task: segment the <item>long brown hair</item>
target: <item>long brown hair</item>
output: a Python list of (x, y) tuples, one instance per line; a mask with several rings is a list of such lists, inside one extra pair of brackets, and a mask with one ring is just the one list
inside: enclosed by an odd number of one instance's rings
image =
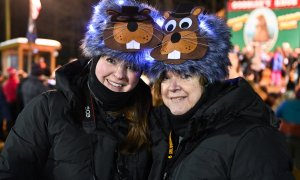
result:
[(154, 81), (152, 88), (152, 102), (154, 107), (156, 107), (162, 105), (163, 103), (161, 95), (161, 83), (165, 75), (161, 75), (156, 81)]
[(129, 126), (128, 134), (121, 147), (121, 153), (126, 154), (134, 153), (134, 152), (138, 151), (141, 147), (148, 146), (149, 144), (148, 120), (148, 116), (151, 106), (152, 106), (151, 101), (151, 94), (150, 89), (142, 88), (136, 91), (132, 100), (134, 102), (132, 105), (121, 110), (121, 113), (124, 114), (128, 122)]

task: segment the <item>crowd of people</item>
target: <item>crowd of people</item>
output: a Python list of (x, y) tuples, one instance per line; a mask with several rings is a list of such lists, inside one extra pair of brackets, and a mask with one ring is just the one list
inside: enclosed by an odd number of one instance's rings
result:
[(247, 46), (240, 50), (239, 46), (235, 45), (230, 55), (230, 59), (232, 64), (230, 78), (237, 76), (243, 76), (269, 91), (270, 92), (280, 93), (284, 93), (287, 91), (293, 91), (299, 83), (300, 61), (300, 48), (291, 48), (288, 43), (284, 43), (281, 47), (276, 47), (274, 51), (270, 51), (266, 52), (264, 48), (258, 44), (254, 44), (253, 46)]
[[(230, 31), (224, 20), (206, 13), (203, 9), (193, 4), (181, 4), (172, 12), (168, 11), (163, 14), (147, 4), (134, 1), (101, 0), (94, 8), (94, 13), (90, 21), (80, 48), (84, 58), (70, 62), (59, 68), (55, 74), (56, 83), (54, 88), (47, 80), (51, 73), (46, 70), (42, 61), (33, 65), (29, 76), (20, 78), (15, 68), (7, 68), (8, 77), (3, 79), (1, 85), (1, 122), (7, 122), (9, 134), (4, 133), (5, 144), (0, 156), (0, 179), (46, 179), (53, 180), (78, 179), (124, 180), (219, 179), (283, 179), (290, 180), (294, 179), (292, 171), (299, 168), (299, 132), (290, 130), (297, 127), (298, 119), (294, 119), (289, 116), (291, 109), (296, 115), (298, 100), (277, 102), (288, 92), (293, 92), (298, 99), (300, 54), (299, 49), (293, 51), (287, 45), (276, 48), (275, 52), (264, 52), (264, 48), (256, 44), (240, 51), (238, 46), (231, 47)], [(159, 27), (155, 18), (164, 18), (164, 24)], [(144, 73), (149, 79), (148, 86), (141, 78)]]
[(8, 72), (1, 72), (1, 76), (0, 80), (1, 84), (0, 93), (0, 123), (1, 121), (0, 130), (0, 142), (5, 141), (7, 135), (11, 128), (14, 124), (17, 117), (24, 107), (27, 104), (35, 97), (43, 92), (54, 88), (53, 84), (49, 83), (49, 80), (53, 78), (52, 73), (49, 68), (43, 57), (40, 57), (36, 62), (32, 64), (31, 69), (29, 74), (22, 70), (18, 70), (13, 67), (9, 67), (6, 71)]
[[(261, 47), (254, 46), (250, 46), (244, 47), (241, 51), (238, 45), (235, 45), (233, 49), (229, 54), (229, 57), (231, 61), (232, 67), (230, 67), (230, 71), (229, 78), (241, 76), (248, 80), (253, 86), (256, 91), (267, 104), (270, 105), (274, 111), (281, 101), (292, 96), (295, 96), (295, 90), (299, 88), (299, 84), (300, 60), (300, 48), (296, 48), (292, 49), (288, 43), (284, 43), (282, 47), (277, 47), (274, 51), (264, 52)], [(261, 49), (258, 51), (254, 50), (256, 49)]]

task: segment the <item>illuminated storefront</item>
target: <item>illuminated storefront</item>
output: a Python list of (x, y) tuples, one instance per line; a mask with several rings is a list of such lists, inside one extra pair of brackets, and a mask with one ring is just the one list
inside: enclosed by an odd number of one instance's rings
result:
[(5, 70), (9, 67), (13, 67), (19, 70), (23, 70), (30, 73), (32, 63), (36, 61), (41, 57), (45, 58), (46, 62), (50, 68), (51, 72), (55, 69), (56, 65), (56, 58), (58, 54), (58, 50), (61, 49), (61, 43), (55, 40), (47, 39), (39, 39), (41, 38), (36, 39), (35, 43), (28, 43), (27, 38), (17, 38), (15, 39), (11, 39), (0, 43), (0, 50), (2, 55), (1, 57), (1, 61), (2, 72), (6, 72)]

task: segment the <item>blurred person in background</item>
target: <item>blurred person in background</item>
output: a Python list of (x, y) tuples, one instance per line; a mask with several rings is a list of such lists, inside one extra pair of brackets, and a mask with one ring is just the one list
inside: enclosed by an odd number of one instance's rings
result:
[(28, 78), (28, 73), (23, 70), (19, 70), (18, 72), (19, 80), (20, 81), (17, 89), (17, 114), (19, 114), (22, 110), (24, 106), (24, 104), (21, 90), (22, 86), (22, 85)]
[(18, 114), (17, 109), (17, 90), (19, 83), (19, 79), (18, 74), (16, 69), (12, 67), (9, 67), (7, 70), (8, 76), (7, 80), (3, 83), (2, 87), (3, 93), (7, 102), (9, 106), (9, 110), (11, 115), (11, 121), (8, 121), (8, 129), (9, 131), (14, 124)]
[(284, 58), (282, 53), (282, 49), (279, 47), (277, 47), (273, 57), (271, 61), (271, 82), (273, 86), (281, 86), (282, 81), (282, 72), (284, 68)]
[(238, 57), (238, 54), (234, 52), (230, 52), (229, 54), (229, 58), (231, 65), (229, 68), (229, 77), (227, 78), (232, 79), (238, 77), (243, 77), (243, 73), (241, 67), (240, 61)]
[(46, 62), (44, 57), (41, 57), (38, 59), (38, 63), (37, 63), (40, 67), (43, 75), (46, 75), (44, 76), (50, 77), (51, 75), (51, 71)]
[(244, 47), (242, 51), (243, 57), (243, 59), (241, 61), (241, 65), (243, 73), (243, 74), (247, 73), (251, 70), (250, 66), (251, 64), (251, 60), (254, 56), (254, 51), (253, 47), (248, 45), (249, 46)]
[[(9, 106), (5, 98), (2, 88), (1, 88), (0, 89), (0, 142), (3, 141), (1, 142), (5, 141), (7, 134), (7, 122), (10, 122), (11, 120), (11, 116)], [(0, 87), (3, 87), (2, 86), (3, 82), (5, 81), (5, 77), (1, 71), (0, 72)], [(0, 144), (0, 148), (2, 148), (1, 146)]]
[(293, 92), (295, 93), (294, 98), (284, 100), (277, 108), (275, 112), (277, 117), (280, 118), (281, 122), (280, 127), (280, 131), (286, 136), (286, 140), (288, 144), (293, 157), (294, 162), (294, 166), (299, 170), (300, 170), (300, 88), (299, 88)]
[(254, 51), (254, 55), (252, 59), (251, 60), (250, 69), (253, 71), (254, 75), (254, 82), (256, 83), (260, 83), (262, 76), (263, 71), (265, 68), (265, 64), (264, 64), (262, 59), (261, 54), (263, 50), (262, 46), (258, 43), (256, 43), (253, 45)]
[(296, 84), (299, 84), (300, 82), (300, 48), (296, 48), (295, 51), (297, 61), (296, 59), (297, 69), (296, 73), (297, 71), (297, 80)]
[(23, 101), (24, 105), (28, 104), (33, 98), (42, 93), (45, 92), (50, 89), (47, 82), (47, 79), (46, 79), (42, 69), (38, 64), (34, 64), (32, 67), (31, 72), (28, 78), (22, 83), (21, 88), (21, 97)]

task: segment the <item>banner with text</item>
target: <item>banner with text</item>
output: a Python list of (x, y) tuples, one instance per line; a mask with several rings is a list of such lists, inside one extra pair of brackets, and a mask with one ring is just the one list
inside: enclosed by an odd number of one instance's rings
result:
[(241, 48), (247, 46), (255, 44), (263, 45), (266, 49), (268, 51), (274, 50), (276, 47), (280, 46), (284, 43), (289, 43), (292, 48), (300, 47), (300, 0), (242, 0), (240, 1), (237, 0), (233, 1), (229, 1), (227, 5), (227, 25), (231, 28), (232, 34), (232, 43), (240, 46)]

